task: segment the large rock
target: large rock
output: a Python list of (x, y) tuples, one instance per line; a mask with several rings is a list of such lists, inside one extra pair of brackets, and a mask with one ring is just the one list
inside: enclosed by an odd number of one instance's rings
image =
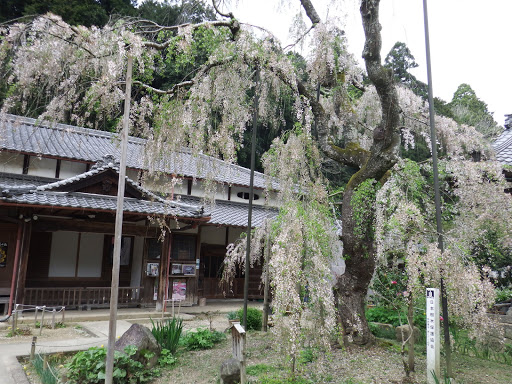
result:
[[(137, 348), (137, 353), (132, 358), (144, 364), (149, 368), (155, 366), (160, 355), (161, 350), (160, 346), (151, 332), (148, 328), (139, 324), (134, 324), (116, 341), (114, 349), (117, 351), (124, 352), (125, 347), (132, 345)], [(154, 356), (149, 360), (145, 357), (141, 355), (140, 351), (146, 351), (153, 352)]]
[(221, 382), (223, 384), (232, 384), (239, 383), (241, 379), (240, 370), (240, 362), (234, 358), (230, 358), (222, 363), (220, 370)]
[[(397, 341), (402, 342), (402, 336), (403, 334), (403, 339), (404, 341), (408, 339), (410, 330), (409, 325), (405, 325), (399, 326), (395, 328), (395, 332), (396, 338)], [(414, 326), (413, 329), (414, 334), (415, 342), (419, 339), (420, 331), (418, 327)]]

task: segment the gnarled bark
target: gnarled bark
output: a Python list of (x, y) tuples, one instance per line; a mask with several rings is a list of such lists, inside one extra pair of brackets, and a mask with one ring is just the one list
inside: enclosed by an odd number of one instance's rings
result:
[[(381, 65), (381, 26), (379, 22), (379, 0), (362, 0), (360, 9), (366, 38), (363, 56), (369, 78), (376, 88), (382, 108), (382, 117), (380, 123), (374, 130), (372, 146), (369, 151), (359, 151), (351, 152), (349, 148), (339, 149), (330, 142), (325, 112), (321, 105), (300, 85), (298, 91), (309, 99), (318, 124), (319, 143), (321, 148), (327, 156), (344, 165), (357, 165), (359, 169), (348, 182), (344, 193), (342, 211), (344, 256), (346, 264), (345, 274), (338, 278), (336, 289), (339, 314), (346, 340), (362, 345), (372, 343), (374, 338), (369, 329), (364, 313), (367, 290), (375, 269), (375, 249), (372, 225), (375, 214), (375, 206), (358, 207), (352, 204), (353, 197), (362, 183), (368, 180), (385, 181), (385, 175), (397, 161), (398, 151), (400, 142), (398, 97), (393, 82), (392, 73)], [(356, 228), (361, 225), (357, 221), (358, 209), (366, 209), (365, 216), (369, 224), (363, 228)], [(311, 20), (315, 25), (315, 20)]]

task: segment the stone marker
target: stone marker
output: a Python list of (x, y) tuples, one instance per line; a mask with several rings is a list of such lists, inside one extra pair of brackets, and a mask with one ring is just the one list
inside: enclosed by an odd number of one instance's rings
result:
[[(125, 347), (132, 345), (137, 348), (137, 353), (132, 358), (144, 364), (149, 368), (155, 366), (160, 355), (161, 349), (154, 336), (148, 328), (139, 324), (133, 324), (121, 337), (121, 338), (116, 341), (114, 349), (117, 351), (124, 352)], [(142, 350), (146, 350), (155, 354), (149, 361), (138, 352)]]
[(433, 374), (434, 372), (438, 380), (441, 380), (440, 373), (440, 328), (439, 301), (440, 291), (436, 288), (426, 288), (426, 306), (427, 322), (426, 326), (427, 348), (427, 384), (436, 384)]
[(240, 361), (234, 358), (230, 358), (222, 363), (220, 370), (221, 384), (231, 384), (240, 383), (241, 378), (240, 373)]

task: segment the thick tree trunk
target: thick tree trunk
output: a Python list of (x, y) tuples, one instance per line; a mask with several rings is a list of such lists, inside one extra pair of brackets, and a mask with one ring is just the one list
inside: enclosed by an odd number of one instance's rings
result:
[[(345, 345), (352, 343), (360, 345), (365, 345), (372, 344), (375, 339), (368, 326), (364, 313), (365, 313), (366, 297), (368, 286), (372, 276), (375, 265), (374, 258), (355, 257), (346, 261), (346, 272), (338, 279), (336, 287), (338, 313), (343, 330), (343, 338)], [(364, 262), (352, 262), (357, 260), (361, 260)]]
[[(381, 121), (373, 130), (373, 142), (369, 151), (363, 150), (355, 142), (344, 148), (334, 146), (329, 136), (328, 119), (322, 106), (306, 88), (303, 84), (299, 83), (298, 89), (301, 94), (309, 99), (318, 125), (319, 144), (322, 150), (327, 156), (343, 165), (357, 166), (359, 170), (352, 176), (345, 189), (342, 208), (343, 237), (342, 237), (346, 267), (345, 274), (337, 280), (336, 291), (340, 320), (343, 327), (344, 339), (360, 345), (372, 343), (374, 338), (369, 329), (365, 316), (365, 301), (368, 288), (375, 269), (374, 227), (375, 223), (375, 194), (372, 202), (361, 207), (353, 203), (353, 198), (363, 183), (368, 182), (376, 188), (377, 182), (384, 183), (388, 172), (397, 161), (400, 142), (398, 97), (394, 86), (392, 72), (388, 69), (382, 66), (380, 53), (381, 49), (381, 26), (379, 22), (379, 0), (362, 0), (360, 10), (366, 39), (363, 54), (368, 75), (378, 94), (382, 111)], [(300, 0), (313, 24), (318, 23), (318, 19), (311, 15), (317, 15), (310, 0)], [(360, 223), (364, 215), (364, 224)]]

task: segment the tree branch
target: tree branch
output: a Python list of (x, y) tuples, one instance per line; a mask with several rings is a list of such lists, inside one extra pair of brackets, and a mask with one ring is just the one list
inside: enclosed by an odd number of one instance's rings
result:
[(219, 15), (227, 18), (234, 19), (234, 17), (233, 13), (230, 12), (226, 14), (222, 13), (219, 8), (218, 8), (215, 0), (212, 0), (212, 3), (215, 10)]
[[(240, 30), (240, 26), (239, 22), (235, 19), (231, 19), (230, 21), (211, 21), (199, 23), (197, 24), (187, 23), (175, 26), (160, 26), (154, 32), (178, 30), (179, 28), (183, 28), (190, 27), (194, 30), (203, 27), (225, 27), (229, 28), (234, 36)], [(144, 42), (144, 46), (155, 49), (160, 50), (166, 49), (172, 41), (172, 38), (162, 43), (158, 43), (150, 41)], [(153, 33), (153, 32), (145, 32), (148, 33)]]
[(308, 17), (311, 21), (313, 25), (315, 25), (321, 22), (321, 20), (312, 3), (310, 0), (300, 0), (303, 7)]
[(142, 82), (138, 81), (133, 81), (133, 83), (141, 87), (159, 95), (172, 95), (176, 93), (180, 89), (194, 85), (196, 82), (195, 78), (204, 76), (208, 72), (213, 68), (226, 64), (232, 60), (231, 57), (223, 60), (211, 63), (208, 63), (203, 66), (199, 68), (198, 72), (194, 79), (183, 81), (172, 86), (172, 88), (168, 90), (164, 90), (156, 88)]

